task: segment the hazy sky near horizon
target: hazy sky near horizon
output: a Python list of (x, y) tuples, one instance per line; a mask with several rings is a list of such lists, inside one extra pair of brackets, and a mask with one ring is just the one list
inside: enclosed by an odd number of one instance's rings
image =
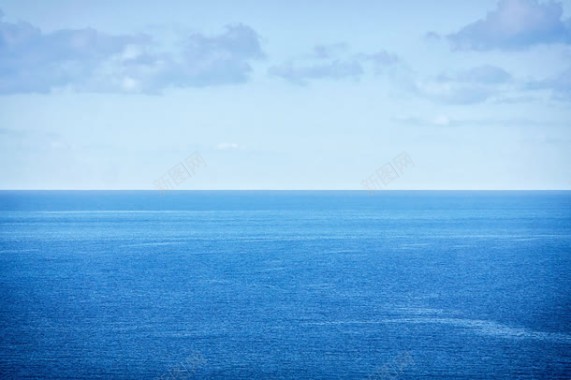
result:
[(173, 188), (179, 189), (362, 189), (362, 181), (405, 151), (415, 163), (384, 187), (388, 189), (571, 189), (571, 1), (510, 0), (372, 1), (166, 1), (0, 0), (0, 189), (150, 189), (190, 154), (198, 152), (207, 164)]

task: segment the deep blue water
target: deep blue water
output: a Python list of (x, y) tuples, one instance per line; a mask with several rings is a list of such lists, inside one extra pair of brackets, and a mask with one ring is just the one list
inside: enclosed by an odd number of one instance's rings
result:
[(410, 379), (571, 378), (571, 192), (378, 192), (372, 195), (363, 192), (0, 192), (0, 377), (4, 379), (50, 378), (133, 379), (171, 378), (244, 379)]

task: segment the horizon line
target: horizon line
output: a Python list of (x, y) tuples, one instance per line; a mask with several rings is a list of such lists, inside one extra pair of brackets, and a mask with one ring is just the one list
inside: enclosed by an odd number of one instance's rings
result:
[(15, 191), (72, 191), (76, 192), (87, 191), (113, 191), (117, 192), (128, 191), (153, 192), (161, 193), (163, 194), (173, 192), (214, 192), (218, 191), (223, 192), (240, 192), (238, 191), (250, 192), (254, 191), (265, 192), (273, 191), (278, 192), (292, 191), (305, 192), (322, 192), (326, 191), (335, 192), (366, 192), (371, 193), (392, 192), (399, 191), (404, 192), (427, 191), (571, 191), (571, 188), (560, 189), (556, 188), (530, 189), (515, 188), (497, 189), (472, 189), (468, 188), (450, 189), (381, 189), (377, 190), (355, 189), (171, 189), (167, 190), (149, 189), (41, 189), (0, 189), (0, 192)]

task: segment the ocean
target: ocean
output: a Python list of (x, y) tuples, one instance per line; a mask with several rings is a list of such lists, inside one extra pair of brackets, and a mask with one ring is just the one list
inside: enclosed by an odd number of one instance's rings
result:
[(173, 191), (1, 191), (0, 196), (0, 379), (571, 379), (571, 192), (539, 191)]

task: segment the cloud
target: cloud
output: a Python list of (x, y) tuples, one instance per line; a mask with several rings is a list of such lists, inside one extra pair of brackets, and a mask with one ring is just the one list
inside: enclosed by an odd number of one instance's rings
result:
[(571, 66), (559, 73), (542, 79), (531, 79), (515, 78), (505, 70), (499, 67), (490, 65), (484, 65), (464, 70), (443, 73), (435, 77), (422, 79), (417, 79), (412, 87), (412, 91), (421, 96), (433, 101), (454, 104), (473, 104), (485, 102), (491, 100), (498, 103), (512, 103), (533, 102), (541, 99), (545, 100), (545, 93), (551, 95), (552, 99), (560, 101), (571, 101)]
[(18, 138), (27, 136), (25, 135), (27, 134), (23, 131), (14, 129), (4, 128), (0, 128), (0, 135), (2, 135), (6, 137), (13, 137)]
[(454, 104), (472, 104), (484, 102), (491, 98), (496, 98), (512, 90), (512, 86), (513, 78), (509, 73), (500, 67), (489, 65), (483, 65), (464, 70), (440, 74), (434, 78), (417, 81), (414, 88), (417, 93), (429, 99)]
[(477, 50), (481, 51), (498, 49), (503, 50), (522, 50), (534, 45), (560, 43), (571, 44), (571, 23), (569, 19), (563, 21), (562, 17), (563, 11), (561, 3), (552, 1), (546, 2), (540, 2), (536, 0), (500, 0), (496, 9), (488, 13), (485, 18), (476, 21), (464, 27), (456, 33), (449, 34), (447, 38), (455, 50)]
[(188, 84), (197, 86), (216, 84), (245, 82), (252, 70), (249, 61), (264, 58), (258, 34), (251, 28), (242, 24), (228, 26), (223, 34), (211, 37), (198, 34), (194, 34), (188, 37), (185, 43), (182, 62), (182, 75), (188, 79)]
[(489, 99), (497, 92), (493, 89), (487, 86), (477, 85), (460, 85), (448, 83), (445, 84), (436, 82), (422, 82), (417, 85), (417, 92), (423, 96), (432, 100), (453, 104), (472, 104), (481, 103)]
[(112, 79), (101, 83), (105, 83), (112, 88), (120, 87), (123, 91), (137, 92), (158, 93), (166, 88), (173, 87), (183, 88), (188, 87), (200, 87), (229, 84), (238, 84), (247, 82), (252, 71), (251, 62), (264, 58), (258, 35), (254, 30), (244, 24), (226, 26), (224, 33), (213, 36), (207, 36), (197, 33), (192, 34), (183, 40), (181, 52), (157, 53), (147, 47), (133, 49), (122, 56), (109, 60), (108, 65), (102, 68), (102, 73), (96, 76)]
[(101, 33), (93, 29), (71, 30), (59, 30), (55, 32), (45, 34), (39, 29), (25, 22), (13, 23), (3, 22), (0, 18), (0, 93), (48, 92), (53, 88), (81, 81), (108, 57), (121, 52), (126, 45), (147, 42), (147, 37), (140, 35), (128, 35), (112, 36)]
[(138, 92), (157, 93), (169, 87), (196, 87), (247, 82), (252, 69), (249, 63), (264, 56), (257, 33), (249, 27), (241, 24), (227, 26), (223, 33), (211, 36), (196, 33), (186, 36), (179, 51), (162, 51), (160, 46), (150, 36), (141, 34), (110, 35), (91, 28), (81, 29), (64, 29), (46, 33), (26, 22), (11, 23), (3, 21), (0, 14), (0, 94), (25, 93), (46, 93), (56, 89), (66, 87), (85, 92)]
[(349, 54), (349, 46), (345, 43), (338, 43), (326, 45), (316, 45), (313, 49), (312, 53), (301, 58), (270, 67), (268, 71), (269, 75), (280, 77), (294, 84), (303, 85), (307, 85), (311, 80), (326, 79), (332, 79), (336, 80), (345, 79), (351, 79), (356, 80), (365, 74), (368, 67), (372, 65), (376, 73), (381, 73), (384, 68), (400, 63), (400, 59), (395, 55), (383, 50), (373, 53), (365, 53)]
[(560, 100), (567, 101), (571, 101), (571, 66), (559, 74), (554, 75), (550, 77), (539, 80), (533, 80), (528, 82), (525, 87), (529, 90), (544, 90), (548, 91), (552, 94), (555, 99)]
[(446, 115), (438, 115), (430, 119), (415, 117), (396, 117), (391, 119), (397, 123), (402, 124), (418, 126), (430, 126), (445, 127), (454, 126), (457, 124), (455, 120)]
[(4, 128), (0, 128), (0, 141), (3, 146), (3, 149), (33, 149), (38, 151), (55, 150), (70, 150), (75, 149), (75, 146), (67, 142), (64, 137), (57, 133), (43, 130)]
[(230, 150), (240, 150), (245, 148), (239, 144), (235, 143), (223, 142), (218, 144), (217, 143), (216, 149), (219, 150), (225, 151)]
[(479, 127), (502, 126), (511, 128), (524, 126), (529, 127), (538, 127), (542, 128), (551, 127), (568, 127), (570, 123), (565, 120), (547, 120), (544, 118), (540, 120), (519, 117), (497, 118), (460, 118), (450, 117), (446, 115), (438, 115), (433, 117), (404, 116), (392, 118), (392, 121), (400, 124), (407, 125), (430, 127)]
[(497, 84), (506, 83), (512, 80), (512, 76), (506, 71), (500, 67), (489, 65), (484, 65), (476, 67), (467, 70), (451, 73), (442, 74), (436, 78), (440, 82), (454, 82), (467, 83), (490, 84)]
[(305, 65), (297, 65), (291, 62), (277, 66), (274, 66), (269, 69), (270, 74), (287, 80), (293, 83), (303, 85), (307, 84), (308, 80), (319, 79), (336, 79), (351, 78), (356, 79), (362, 75), (364, 71), (360, 63), (356, 61), (352, 61), (332, 60), (334, 61), (324, 63)]
[(16, 138), (35, 138), (39, 137), (44, 138), (58, 138), (62, 137), (57, 133), (44, 131), (45, 130), (27, 130), (7, 128), (0, 128), (0, 135), (3, 135), (7, 137)]
[(347, 51), (349, 47), (347, 43), (341, 42), (337, 43), (329, 44), (319, 44), (313, 47), (313, 57), (323, 59), (328, 59), (337, 57), (341, 53)]
[(402, 63), (400, 58), (396, 55), (385, 50), (381, 50), (371, 54), (361, 54), (360, 58), (365, 61), (373, 64), (374, 69), (376, 73), (380, 73), (384, 72), (386, 68), (394, 66)]

